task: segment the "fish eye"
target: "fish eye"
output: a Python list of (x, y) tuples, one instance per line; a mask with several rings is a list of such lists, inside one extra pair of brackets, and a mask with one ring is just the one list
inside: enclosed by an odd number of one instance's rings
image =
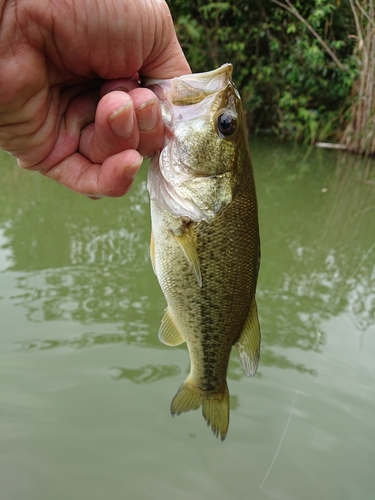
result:
[(217, 127), (219, 132), (225, 137), (231, 136), (235, 131), (236, 129), (236, 119), (234, 115), (228, 112), (224, 112), (218, 116), (217, 119)]

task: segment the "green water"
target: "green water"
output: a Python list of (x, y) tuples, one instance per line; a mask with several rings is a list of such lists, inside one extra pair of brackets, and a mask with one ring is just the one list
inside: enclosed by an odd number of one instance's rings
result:
[(35, 174), (21, 171), (8, 156), (1, 154), (0, 209), (0, 500), (147, 500), (175, 500), (268, 499), (283, 500), (338, 499), (374, 500), (375, 484), (375, 163), (336, 152), (254, 140), (252, 146), (258, 190), (262, 244), (262, 261), (258, 292), (258, 304), (263, 337), (260, 366), (257, 376), (247, 379), (234, 352), (227, 377), (231, 396), (231, 422), (226, 442), (220, 443), (206, 427), (200, 410), (172, 418), (169, 412), (170, 401), (189, 370), (187, 347), (169, 348), (158, 341), (157, 332), (165, 303), (148, 259), (150, 224), (145, 165), (130, 193), (124, 199), (93, 202)]

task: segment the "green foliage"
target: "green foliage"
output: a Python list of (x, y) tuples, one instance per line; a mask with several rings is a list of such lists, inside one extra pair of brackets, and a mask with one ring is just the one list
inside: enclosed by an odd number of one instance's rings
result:
[[(197, 0), (170, 0), (169, 4), (173, 15), (178, 36), (193, 71), (206, 71), (226, 62), (232, 62), (234, 66), (234, 78), (242, 96), (249, 126), (255, 131), (272, 131), (282, 138), (294, 138), (308, 142), (333, 138), (341, 127), (344, 114), (350, 103), (350, 91), (357, 73), (353, 53), (354, 39), (348, 35), (354, 33), (355, 27), (348, 0), (313, 0), (309, 2), (296, 1), (294, 5), (306, 22), (297, 19), (294, 15), (270, 0), (236, 0), (229, 2)], [(344, 66), (344, 70), (340, 69), (307, 27), (307, 21), (333, 51)]]

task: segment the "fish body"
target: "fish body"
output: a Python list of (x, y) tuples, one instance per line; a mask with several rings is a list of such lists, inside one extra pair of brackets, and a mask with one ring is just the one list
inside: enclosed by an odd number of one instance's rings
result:
[(260, 258), (260, 247), (256, 193), (252, 167), (240, 98), (231, 78), (232, 66), (227, 64), (215, 70), (205, 73), (182, 76), (169, 80), (151, 80), (146, 84), (155, 91), (160, 99), (166, 130), (165, 144), (161, 152), (152, 158), (148, 178), (151, 206), (152, 233), (151, 242), (151, 261), (168, 305), (159, 330), (159, 339), (167, 345), (178, 345), (186, 341), (191, 361), (191, 371), (171, 403), (172, 415), (202, 407), (202, 413), (215, 435), (225, 439), (229, 423), (229, 396), (226, 378), (231, 349), (235, 345), (247, 375), (255, 375), (259, 359), (260, 333), (255, 294)]

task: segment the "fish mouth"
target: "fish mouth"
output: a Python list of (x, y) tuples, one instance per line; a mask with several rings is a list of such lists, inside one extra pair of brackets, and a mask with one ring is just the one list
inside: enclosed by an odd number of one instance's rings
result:
[(233, 85), (232, 78), (233, 67), (231, 63), (226, 63), (216, 69), (206, 72), (182, 75), (174, 78), (165, 80), (157, 79), (145, 79), (144, 84), (156, 92), (159, 98), (163, 98), (157, 91), (158, 86), (163, 87), (164, 95), (173, 105), (183, 106), (200, 103), (205, 97), (221, 91), (228, 87), (228, 85)]
[(204, 100), (206, 97), (219, 92), (228, 87), (231, 83), (232, 69), (232, 65), (228, 63), (214, 70), (208, 72), (186, 75), (172, 79), (170, 91), (170, 99), (173, 105), (181, 106), (196, 104)]
[(183, 75), (171, 80), (179, 80), (193, 87), (208, 91), (214, 92), (220, 90), (226, 86), (230, 81), (231, 83), (233, 67), (231, 63), (226, 63), (216, 69), (206, 72)]

